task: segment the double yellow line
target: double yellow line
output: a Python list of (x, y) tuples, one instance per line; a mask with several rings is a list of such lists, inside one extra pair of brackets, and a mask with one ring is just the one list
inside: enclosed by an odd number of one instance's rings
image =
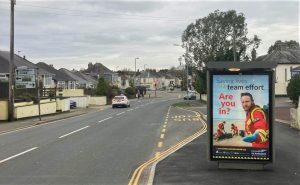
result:
[(142, 173), (145, 168), (154, 163), (166, 157), (172, 153), (176, 151), (182, 147), (195, 139), (203, 134), (207, 131), (207, 125), (205, 121), (203, 120), (201, 116), (198, 112), (192, 111), (193, 112), (200, 117), (200, 121), (203, 125), (203, 126), (199, 131), (185, 139), (173, 146), (167, 150), (163, 152), (158, 156), (151, 159), (140, 165), (134, 172), (128, 184), (129, 185), (138, 185), (139, 180)]

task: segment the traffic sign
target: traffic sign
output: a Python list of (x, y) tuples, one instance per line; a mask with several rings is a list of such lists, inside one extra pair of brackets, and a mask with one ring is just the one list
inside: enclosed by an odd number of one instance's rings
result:
[(36, 88), (36, 74), (35, 69), (31, 69), (22, 67), (20, 67), (16, 69), (15, 74), (16, 74), (15, 81), (15, 85), (17, 89), (30, 88)]

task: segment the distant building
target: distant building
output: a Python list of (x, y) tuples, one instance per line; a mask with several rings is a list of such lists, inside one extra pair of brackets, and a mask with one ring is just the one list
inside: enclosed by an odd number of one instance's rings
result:
[(73, 78), (69, 76), (69, 75), (62, 71), (58, 70), (53, 67), (53, 65), (49, 65), (43, 62), (40, 62), (36, 64), (39, 68), (43, 69), (50, 72), (54, 74), (53, 78), (54, 84), (53, 88), (64, 89), (75, 89), (76, 87), (76, 79)]
[(261, 56), (256, 59), (256, 61), (265, 62), (273, 62), (278, 64), (275, 70), (275, 80), (276, 78), (275, 87), (275, 95), (287, 95), (287, 93), (286, 89), (291, 78), (293, 74), (293, 69), (295, 73), (297, 71), (294, 69), (298, 69), (300, 66), (300, 50), (298, 49), (288, 49), (285, 47), (283, 47), (276, 50), (269, 54)]
[[(49, 71), (39, 68), (38, 66), (27, 60), (25, 56), (24, 57), (20, 57), (20, 56), (15, 54), (14, 57), (14, 62), (15, 68), (24, 66), (30, 69), (38, 69), (39, 79), (43, 82), (43, 86), (46, 88), (53, 86), (53, 82), (52, 79), (55, 74), (54, 74)], [(0, 51), (0, 80), (2, 80), (7, 81), (9, 77), (9, 66), (10, 56), (10, 52), (6, 51)]]

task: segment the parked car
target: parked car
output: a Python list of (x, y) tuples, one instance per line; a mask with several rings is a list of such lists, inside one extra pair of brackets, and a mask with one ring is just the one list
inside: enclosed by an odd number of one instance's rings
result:
[(188, 93), (188, 94), (184, 96), (184, 100), (196, 100), (196, 96), (195, 93), (191, 92)]
[(130, 107), (130, 102), (126, 96), (124, 95), (120, 95), (122, 96), (115, 96), (112, 100), (112, 108), (123, 107)]
[(70, 109), (73, 109), (77, 107), (77, 105), (75, 101), (71, 100), (70, 101)]

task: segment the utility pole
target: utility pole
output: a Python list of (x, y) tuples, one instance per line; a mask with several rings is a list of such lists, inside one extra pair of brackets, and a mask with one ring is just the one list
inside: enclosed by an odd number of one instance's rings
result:
[(14, 64), (14, 7), (16, 3), (16, 0), (11, 0), (11, 11), (10, 30), (10, 53), (9, 72), (9, 93), (8, 112), (8, 119), (10, 122), (14, 120), (14, 67), (15, 69)]
[(34, 69), (36, 70), (36, 81), (37, 95), (38, 107), (39, 119), (41, 122), (41, 115), (40, 100), (40, 94), (39, 79), (39, 71), (38, 73), (39, 68)]
[(135, 60), (135, 70), (134, 81), (135, 86), (136, 84), (136, 60), (140, 58), (138, 57), (136, 57)]

